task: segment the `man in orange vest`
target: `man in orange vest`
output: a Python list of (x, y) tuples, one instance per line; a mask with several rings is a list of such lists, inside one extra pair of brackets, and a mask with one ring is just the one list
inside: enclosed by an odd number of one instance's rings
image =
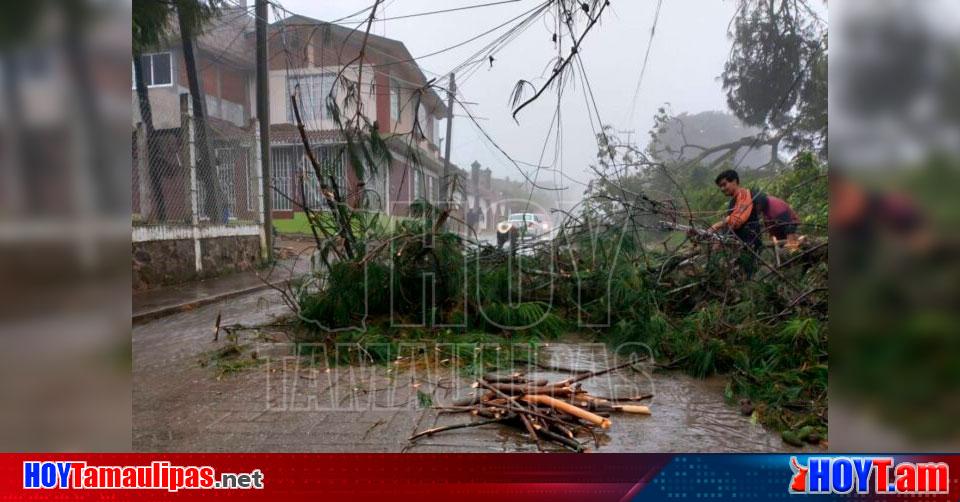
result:
[[(722, 192), (730, 198), (727, 217), (711, 226), (711, 231), (731, 230), (746, 246), (742, 260), (743, 267), (748, 276), (752, 275), (756, 267), (756, 257), (762, 248), (761, 234), (765, 228), (775, 240), (786, 240), (789, 249), (796, 249), (798, 242), (796, 234), (799, 220), (791, 207), (784, 200), (774, 197), (768, 196), (761, 192), (741, 187), (738, 173), (733, 170), (726, 170), (718, 175), (715, 182)], [(764, 221), (761, 225), (761, 215)]]

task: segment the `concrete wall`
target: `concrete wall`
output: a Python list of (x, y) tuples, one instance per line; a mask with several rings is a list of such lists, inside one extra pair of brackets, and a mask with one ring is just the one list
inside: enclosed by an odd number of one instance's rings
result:
[(158, 240), (154, 241), (134, 242), (132, 246), (132, 260), (133, 264), (132, 285), (135, 291), (187, 282), (201, 278), (216, 276), (231, 272), (249, 270), (257, 267), (260, 262), (260, 244), (258, 236), (230, 236), (204, 239), (200, 240), (201, 258), (204, 272), (197, 274), (195, 264), (194, 245), (192, 239)]
[[(252, 98), (247, 92), (251, 78), (250, 71), (232, 68), (226, 64), (210, 60), (208, 56), (202, 54), (197, 57), (197, 65), (201, 70), (200, 78), (205, 96), (207, 112), (210, 116), (230, 122), (242, 128), (254, 114), (252, 110)], [(167, 50), (157, 52), (170, 52), (172, 59), (172, 84), (147, 88), (155, 129), (180, 128), (180, 94), (189, 93), (188, 82), (182, 51), (179, 47), (173, 47)], [(131, 91), (133, 124), (141, 121), (138, 98), (135, 89)]]

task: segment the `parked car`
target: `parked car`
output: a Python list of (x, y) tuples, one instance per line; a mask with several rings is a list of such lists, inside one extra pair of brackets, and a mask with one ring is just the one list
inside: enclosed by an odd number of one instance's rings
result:
[(537, 239), (547, 234), (550, 229), (549, 223), (546, 222), (542, 216), (534, 213), (513, 213), (508, 216), (507, 220), (501, 222), (497, 224), (497, 238), (498, 246), (501, 246), (510, 239), (511, 234), (515, 234), (517, 238), (524, 239)]

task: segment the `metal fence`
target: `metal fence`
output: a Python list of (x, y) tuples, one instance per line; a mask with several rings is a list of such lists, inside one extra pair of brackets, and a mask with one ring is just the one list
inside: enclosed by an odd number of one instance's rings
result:
[(153, 130), (141, 121), (133, 129), (133, 212), (134, 226), (167, 225), (223, 225), (256, 224), (262, 220), (261, 200), (262, 196), (257, 127), (254, 120), (242, 127), (217, 118), (207, 118), (204, 125), (194, 116), (188, 95), (182, 94), (178, 109), (162, 108), (152, 110)]
[(200, 239), (236, 236), (260, 236), (261, 244), (265, 244), (262, 177), (258, 125), (255, 119), (242, 126), (217, 118), (197, 119), (188, 94), (180, 94), (179, 107), (157, 107), (152, 110), (151, 127), (143, 122), (136, 123), (133, 130), (133, 171), (132, 180), (133, 242), (164, 240), (192, 239), (195, 244), (198, 271), (200, 269)]
[[(304, 205), (313, 210), (326, 210), (328, 206), (321, 190), (321, 186), (328, 183), (326, 178), (322, 184), (306, 154), (303, 145), (290, 145), (282, 144), (271, 146), (271, 184), (268, 188), (272, 190), (272, 209), (276, 211), (300, 211)], [(346, 163), (344, 148), (342, 145), (323, 145), (311, 147), (324, 177), (333, 176), (342, 194), (347, 195), (350, 191), (345, 169)]]

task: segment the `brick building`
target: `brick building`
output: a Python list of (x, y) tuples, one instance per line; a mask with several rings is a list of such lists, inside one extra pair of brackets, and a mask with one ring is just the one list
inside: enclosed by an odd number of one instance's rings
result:
[[(290, 95), (298, 84), (302, 118), (317, 159), (336, 172), (339, 183), (349, 193), (356, 194), (362, 182), (365, 190), (373, 190), (378, 195), (371, 198), (373, 209), (392, 215), (406, 215), (408, 203), (418, 198), (438, 200), (443, 163), (438, 144), (438, 123), (446, 114), (446, 105), (433, 89), (418, 93), (428, 80), (402, 42), (370, 34), (367, 38), (361, 69), (359, 55), (364, 38), (363, 32), (297, 15), (270, 25), (270, 104), (274, 217), (291, 217), (303, 200), (305, 193), (309, 207), (323, 208), (319, 185), (304, 154), (303, 145), (296, 127)], [(380, 135), (386, 139), (394, 158), (391, 166), (382, 166), (378, 175), (361, 180), (342, 152), (343, 139), (325, 104), (326, 97), (332, 95), (345, 115), (352, 112), (334, 83), (338, 74), (360, 87), (361, 111), (370, 122), (375, 122)], [(407, 159), (410, 150), (416, 151), (419, 167)], [(420, 126), (418, 134), (412, 134), (415, 116)]]

